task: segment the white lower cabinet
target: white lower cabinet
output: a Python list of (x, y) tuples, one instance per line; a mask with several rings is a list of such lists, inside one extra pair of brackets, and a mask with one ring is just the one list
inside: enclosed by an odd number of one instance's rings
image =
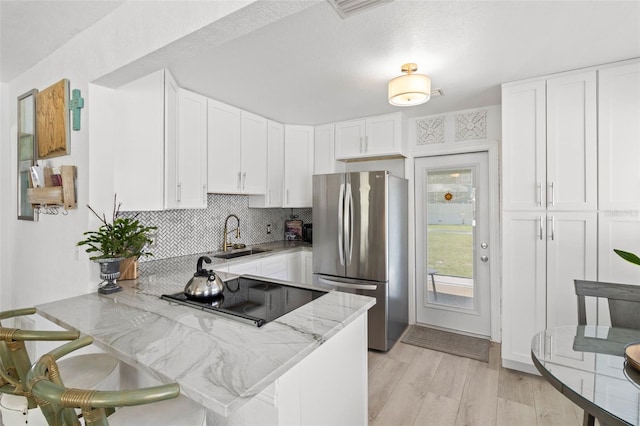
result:
[[(577, 301), (574, 289), (574, 279), (595, 279), (597, 260), (597, 220), (596, 213), (586, 212), (505, 212), (503, 216), (503, 266), (502, 359), (505, 367), (534, 371), (530, 353), (532, 336), (548, 327), (577, 324)], [(588, 301), (588, 322), (595, 323), (595, 301)]]
[(210, 411), (207, 417), (207, 424), (262, 425), (366, 425), (368, 421), (367, 323), (367, 316), (365, 312), (330, 339), (317, 348), (268, 387), (253, 398), (229, 417), (222, 417)]

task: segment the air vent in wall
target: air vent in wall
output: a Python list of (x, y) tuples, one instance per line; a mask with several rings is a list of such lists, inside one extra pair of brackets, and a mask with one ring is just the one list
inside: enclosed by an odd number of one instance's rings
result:
[(394, 0), (327, 0), (334, 8), (340, 16), (344, 19), (349, 17), (353, 15), (377, 6), (387, 3), (389, 3)]

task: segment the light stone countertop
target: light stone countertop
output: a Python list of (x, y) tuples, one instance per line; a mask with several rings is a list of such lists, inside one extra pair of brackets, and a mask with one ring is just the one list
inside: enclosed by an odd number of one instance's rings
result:
[[(178, 382), (183, 394), (222, 416), (228, 416), (270, 385), (291, 368), (375, 304), (375, 298), (333, 291), (259, 328), (231, 320), (215, 314), (170, 303), (159, 298), (161, 294), (181, 291), (193, 273), (198, 255), (141, 263), (141, 279), (119, 282), (125, 289), (121, 292), (110, 295), (88, 294), (37, 306), (38, 313), (64, 328), (78, 330), (82, 333), (93, 337), (96, 345), (127, 363), (143, 370), (162, 382)], [(233, 259), (235, 263), (286, 251), (310, 250), (309, 244), (271, 243), (272, 252)], [(231, 263), (220, 259), (214, 259), (214, 264)]]

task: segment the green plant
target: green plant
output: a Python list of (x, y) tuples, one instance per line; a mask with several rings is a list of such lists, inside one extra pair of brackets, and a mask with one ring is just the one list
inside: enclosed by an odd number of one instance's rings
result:
[(123, 217), (119, 217), (121, 204), (116, 202), (116, 196), (114, 196), (114, 201), (113, 214), (111, 223), (108, 222), (104, 214), (101, 218), (88, 204), (87, 206), (102, 223), (97, 231), (88, 231), (83, 233), (87, 238), (77, 243), (77, 246), (87, 245), (86, 253), (100, 253), (89, 258), (95, 260), (113, 258), (123, 258), (147, 256), (152, 256), (153, 254), (145, 249), (154, 241), (150, 237), (150, 233), (158, 228), (154, 226), (143, 226), (137, 219), (137, 215), (132, 218)]
[(640, 257), (632, 253), (616, 249), (614, 249), (614, 252), (624, 259), (631, 263), (638, 265), (640, 265)]

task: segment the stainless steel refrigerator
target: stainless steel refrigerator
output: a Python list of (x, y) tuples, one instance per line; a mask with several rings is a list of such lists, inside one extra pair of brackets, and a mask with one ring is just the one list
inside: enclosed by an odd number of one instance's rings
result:
[(407, 212), (407, 202), (408, 184), (406, 179), (393, 176), (387, 171), (357, 172), (313, 176), (313, 224), (314, 228), (313, 255), (314, 283), (319, 286), (375, 297), (376, 305), (368, 312), (368, 348), (383, 351), (389, 350), (408, 325), (408, 277), (407, 254), (408, 249)]

